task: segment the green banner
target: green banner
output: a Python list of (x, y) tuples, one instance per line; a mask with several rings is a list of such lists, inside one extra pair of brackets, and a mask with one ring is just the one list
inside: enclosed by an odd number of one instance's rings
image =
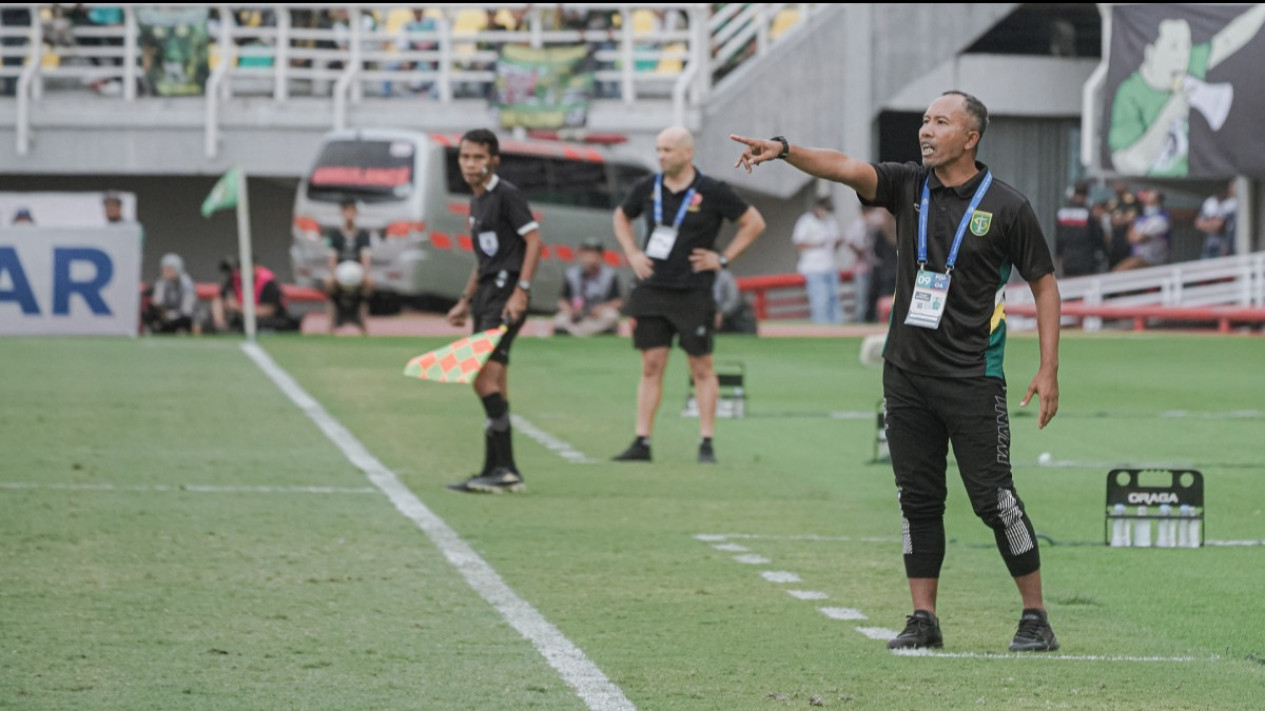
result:
[(507, 128), (519, 126), (532, 129), (580, 128), (586, 125), (588, 108), (594, 85), (593, 73), (584, 69), (590, 49), (587, 45), (539, 49), (518, 45), (503, 46), (497, 65), (495, 104), (501, 126)]
[(207, 28), (208, 10), (204, 8), (178, 8), (144, 7), (135, 10), (139, 28), (139, 43), (142, 50), (142, 68), (147, 91), (156, 96), (186, 96), (203, 94), (206, 80), (209, 74), (209, 40)]

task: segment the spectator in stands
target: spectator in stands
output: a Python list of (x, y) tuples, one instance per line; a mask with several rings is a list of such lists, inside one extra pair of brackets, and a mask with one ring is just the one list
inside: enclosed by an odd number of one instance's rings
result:
[(792, 241), (799, 254), (797, 271), (804, 276), (809, 303), (811, 320), (815, 323), (837, 324), (842, 322), (839, 294), (839, 271), (835, 256), (841, 242), (841, 236), (838, 224), (834, 217), (834, 206), (830, 197), (821, 197), (816, 200), (812, 209), (799, 218), (793, 230)]
[[(367, 336), (365, 320), (369, 299), (373, 293), (374, 284), (370, 275), (371, 263), (371, 238), (369, 232), (357, 226), (358, 210), (356, 200), (344, 199), (340, 204), (342, 224), (326, 233), (327, 257), (327, 275), (324, 281), (324, 289), (328, 298), (328, 329), (331, 334), (340, 326), (350, 323), (356, 326)], [(351, 267), (343, 267), (346, 262), (360, 266), (358, 279), (357, 270)]]
[(1131, 256), (1117, 264), (1113, 271), (1120, 271), (1162, 265), (1168, 261), (1171, 238), (1171, 218), (1163, 206), (1165, 196), (1157, 189), (1148, 189), (1139, 192), (1138, 197), (1142, 207), (1141, 213), (1134, 221), (1128, 232), (1128, 240), (1132, 247)]
[[(254, 296), (256, 315), (256, 325), (259, 330), (288, 331), (298, 330), (299, 321), (291, 317), (287, 310), (282, 290), (272, 271), (256, 262), (254, 266)], [(219, 295), (212, 302), (212, 317), (215, 330), (220, 331), (244, 331), (243, 289), (240, 265), (237, 259), (225, 259), (219, 266), (224, 279)]]
[(562, 293), (558, 303), (558, 311), (553, 322), (555, 335), (589, 336), (595, 334), (616, 333), (623, 301), (618, 276), (615, 269), (603, 263), (604, 247), (601, 238), (592, 237), (582, 240), (578, 250), (579, 263), (566, 269)]
[(751, 334), (757, 333), (757, 321), (752, 307), (740, 290), (735, 277), (729, 270), (719, 270), (716, 276), (713, 292), (717, 306), (716, 332)]
[(103, 209), (106, 222), (110, 225), (120, 225), (128, 223), (123, 216), (122, 205), (122, 199), (120, 195), (114, 192), (107, 192), (103, 198)]
[(1201, 258), (1210, 259), (1232, 255), (1235, 250), (1235, 220), (1237, 209), (1234, 181), (1231, 181), (1204, 201), (1194, 225), (1204, 236)]
[(1137, 198), (1130, 190), (1126, 181), (1118, 180), (1113, 183), (1115, 197), (1107, 204), (1111, 230), (1107, 252), (1108, 256), (1108, 270), (1114, 270), (1117, 265), (1129, 257), (1132, 252), (1132, 246), (1128, 239), (1129, 230), (1141, 210)]
[(16, 226), (35, 226), (35, 223), (32, 212), (27, 208), (23, 207), (17, 209), (11, 222), (11, 225)]
[(184, 332), (200, 333), (200, 325), (195, 319), (197, 296), (194, 282), (185, 271), (182, 257), (173, 253), (167, 253), (161, 259), (161, 276), (153, 285), (150, 301), (145, 312), (144, 321), (150, 332), (164, 334)]
[[(423, 9), (413, 9), (411, 20), (403, 26), (403, 33), (397, 42), (398, 49), (403, 52), (430, 52), (436, 50), (438, 46), (433, 38), (418, 37), (419, 33), (431, 34), (437, 30), (437, 24), (433, 18), (427, 17)], [(438, 88), (434, 81), (425, 79), (410, 79), (407, 84), (408, 91), (415, 94), (428, 94), (432, 98), (438, 98)], [(400, 69), (416, 71), (433, 71), (437, 69), (437, 63), (433, 61), (409, 60), (400, 65)]]
[[(29, 27), (32, 21), (31, 12), (28, 7), (15, 7), (7, 5), (0, 9), (0, 26), (7, 28)], [(17, 81), (17, 76), (0, 76), (0, 96), (12, 96), (15, 92)], [(27, 44), (28, 38), (20, 36), (6, 36), (0, 39), (0, 48), (8, 49), (18, 47), (22, 47)], [(23, 63), (24, 59), (21, 54), (10, 55), (6, 54), (0, 62), (0, 66), (9, 67), (20, 67)]]
[(1105, 246), (1101, 224), (1093, 215), (1088, 202), (1089, 184), (1083, 180), (1075, 184), (1066, 205), (1058, 210), (1056, 217), (1055, 243), (1057, 262), (1063, 277), (1071, 277), (1096, 273), (1105, 259)]

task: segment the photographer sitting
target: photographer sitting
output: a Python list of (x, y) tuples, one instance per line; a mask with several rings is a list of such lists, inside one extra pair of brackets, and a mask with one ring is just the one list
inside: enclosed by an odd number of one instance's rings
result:
[(553, 323), (555, 335), (587, 336), (604, 333), (612, 334), (617, 332), (620, 310), (623, 302), (618, 279), (615, 269), (603, 263), (604, 248), (601, 239), (594, 237), (583, 239), (578, 250), (579, 264), (570, 267), (566, 272), (562, 295), (558, 302), (558, 311)]
[[(259, 330), (284, 331), (299, 330), (299, 321), (290, 316), (285, 306), (283, 293), (272, 271), (265, 267), (255, 264), (253, 281), (256, 322)], [(231, 331), (244, 331), (242, 278), (238, 259), (227, 259), (220, 262), (220, 270), (226, 276), (219, 294), (212, 303), (212, 319), (217, 332)]]

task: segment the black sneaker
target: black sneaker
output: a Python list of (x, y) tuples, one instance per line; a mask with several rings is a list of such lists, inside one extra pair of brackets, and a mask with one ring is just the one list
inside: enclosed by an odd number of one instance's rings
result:
[(499, 467), (489, 474), (472, 477), (466, 481), (448, 485), (449, 489), (464, 493), (488, 493), (497, 494), (505, 492), (520, 492), (525, 490), (525, 482), (520, 474), (507, 468)]
[(635, 440), (625, 451), (612, 458), (612, 461), (651, 461), (651, 449), (649, 445), (643, 444)]
[(888, 642), (889, 649), (942, 648), (943, 640), (938, 621), (935, 615), (925, 610), (915, 610), (912, 615), (907, 616), (907, 625), (902, 632)]
[(1024, 652), (1055, 651), (1059, 649), (1059, 643), (1048, 621), (1048, 617), (1044, 611), (1036, 610), (1025, 610), (1020, 619), (1017, 632), (1008, 649), (1013, 652)]
[(717, 462), (711, 442), (702, 442), (699, 447), (697, 458), (697, 463), (716, 464)]

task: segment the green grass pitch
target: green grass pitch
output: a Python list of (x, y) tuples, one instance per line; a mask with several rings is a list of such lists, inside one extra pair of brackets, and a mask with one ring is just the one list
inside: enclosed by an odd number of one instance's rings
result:
[[(716, 467), (694, 464), (698, 421), (680, 417), (687, 390), (684, 354), (673, 352), (649, 465), (608, 462), (631, 438), (639, 359), (627, 339), (520, 339), (514, 349), (509, 396), (513, 413), (592, 460), (575, 464), (517, 430), (514, 444), (529, 490), (516, 496), (463, 496), (444, 489), (482, 464), (482, 413), (468, 387), (410, 381), (400, 374), (407, 359), (444, 343), (441, 339), (264, 338), (262, 346), (296, 381), (602, 671), (639, 710), (812, 708), (1235, 709), (1259, 707), (1265, 697), (1265, 546), (1209, 547), (1198, 550), (1118, 550), (1101, 546), (1106, 472), (1115, 465), (1192, 466), (1206, 475), (1207, 539), (1265, 540), (1265, 340), (1249, 337), (1065, 334), (1061, 347), (1061, 412), (1044, 432), (1018, 404), (1036, 367), (1036, 339), (1012, 336), (1007, 353), (1016, 484), (1040, 533), (1047, 604), (1063, 649), (1052, 655), (1005, 655), (1020, 603), (987, 531), (973, 516), (951, 463), (947, 558), (939, 606), (946, 657), (897, 657), (857, 627), (900, 629), (909, 606), (900, 557), (898, 512), (890, 467), (869, 463), (876, 428), (871, 414), (880, 394), (879, 371), (858, 363), (859, 339), (720, 339), (717, 362), (742, 361), (748, 375), (748, 418), (718, 422)], [(462, 579), (433, 543), (380, 493), (230, 339), (5, 339), (0, 350), (0, 709), (585, 709), (585, 703), (550, 664)], [(817, 608), (856, 610), (865, 620), (831, 619)], [(770, 572), (794, 573), (800, 583), (769, 582)], [(791, 591), (822, 593), (824, 599), (798, 599)]]

